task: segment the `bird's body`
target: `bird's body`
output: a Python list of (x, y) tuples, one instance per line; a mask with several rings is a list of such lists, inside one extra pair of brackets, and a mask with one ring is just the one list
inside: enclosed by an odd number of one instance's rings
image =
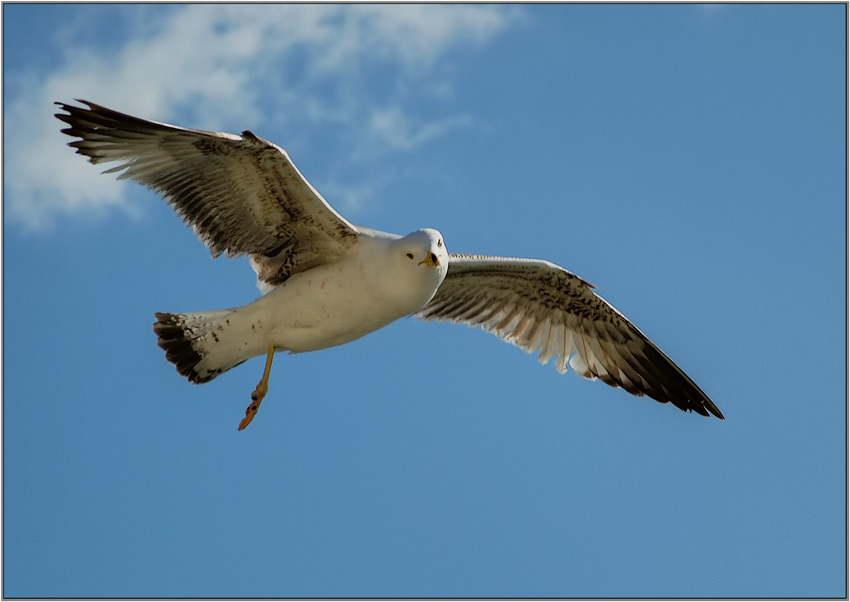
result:
[[(194, 382), (205, 382), (246, 360), (266, 352), (270, 344), (277, 351), (301, 352), (314, 351), (344, 344), (362, 337), (420, 309), (431, 300), (445, 276), (448, 258), (439, 232), (426, 228), (402, 238), (374, 231), (363, 232), (352, 247), (352, 252), (335, 262), (295, 274), (250, 304), (229, 310), (183, 314), (158, 314), (155, 329), (163, 346), (182, 374)], [(437, 257), (436, 266), (428, 266), (424, 256), (432, 251)], [(385, 274), (398, 274), (392, 279), (386, 279)]]
[(529, 352), (536, 351), (542, 364), (554, 359), (560, 373), (571, 367), (580, 375), (702, 415), (724, 417), (705, 393), (665, 354), (613, 306), (592, 291), (592, 285), (563, 268), (545, 260), (448, 254), (441, 233), (432, 229), (417, 230), (404, 237), (354, 225), (337, 213), (299, 172), (284, 150), (246, 130), (241, 136), (190, 129), (140, 119), (83, 101), (89, 109), (58, 103), (66, 113), (55, 115), (71, 126), (61, 131), (79, 139), (69, 144), (94, 163), (119, 162), (110, 171), (159, 191), (215, 255), (248, 255), (264, 295), (243, 307), (199, 313), (157, 313), (154, 331), (169, 360), (192, 382), (202, 383), (252, 357), (267, 354), (266, 366), (240, 428), (248, 425), (267, 391), (273, 353), (313, 351), (348, 343), (407, 315), (480, 327)]

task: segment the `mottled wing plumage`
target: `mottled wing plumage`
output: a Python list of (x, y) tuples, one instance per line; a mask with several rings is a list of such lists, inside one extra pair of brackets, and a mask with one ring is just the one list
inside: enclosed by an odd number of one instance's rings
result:
[(240, 136), (194, 130), (136, 118), (81, 100), (89, 109), (58, 103), (65, 112), (55, 116), (71, 126), (62, 132), (80, 139), (69, 144), (93, 163), (120, 162), (105, 173), (121, 172), (118, 178), (134, 180), (162, 194), (186, 223), (192, 227), (214, 256), (249, 254), (260, 280), (273, 285), (284, 281), (289, 275), (332, 261), (342, 256), (358, 234), (358, 229), (335, 211), (297, 170), (283, 149), (246, 131)]
[(598, 378), (609, 385), (622, 388), (635, 395), (645, 395), (664, 403), (671, 402), (681, 410), (691, 410), (706, 416), (710, 413), (722, 419), (721, 412), (687, 375), (623, 315), (591, 290), (592, 285), (566, 270), (547, 261), (452, 254), (450, 258), (448, 273), (433, 299), (416, 314), (418, 318), (462, 323), (480, 327), (529, 352), (539, 350), (538, 358), (543, 364), (556, 357), (556, 368), (563, 373), (569, 364), (581, 377), (592, 379)]

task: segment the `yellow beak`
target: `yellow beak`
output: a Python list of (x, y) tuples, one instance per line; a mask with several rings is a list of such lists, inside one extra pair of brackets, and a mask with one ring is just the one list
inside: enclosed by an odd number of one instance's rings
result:
[(420, 265), (425, 264), (434, 267), (440, 266), (439, 260), (436, 254), (432, 252), (426, 254), (425, 259), (418, 264)]

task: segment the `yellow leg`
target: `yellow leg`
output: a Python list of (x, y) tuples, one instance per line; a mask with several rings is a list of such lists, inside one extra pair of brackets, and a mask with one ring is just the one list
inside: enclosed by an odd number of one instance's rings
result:
[(273, 345), (269, 345), (267, 355), (264, 373), (254, 392), (251, 395), (252, 402), (246, 410), (245, 417), (239, 424), (238, 430), (242, 430), (248, 426), (258, 411), (263, 399), (268, 391), (268, 384), (272, 362), (275, 350)]

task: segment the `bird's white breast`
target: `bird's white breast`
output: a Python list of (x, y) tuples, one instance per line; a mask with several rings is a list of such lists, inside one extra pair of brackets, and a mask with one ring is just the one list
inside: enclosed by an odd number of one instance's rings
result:
[(400, 261), (397, 250), (393, 249), (394, 238), (363, 237), (349, 255), (336, 263), (315, 268), (292, 276), (283, 284), (244, 308), (249, 314), (256, 331), (264, 333), (266, 340), (277, 348), (297, 352), (317, 350), (350, 342), (420, 309), (432, 298), (445, 275), (446, 271)]

